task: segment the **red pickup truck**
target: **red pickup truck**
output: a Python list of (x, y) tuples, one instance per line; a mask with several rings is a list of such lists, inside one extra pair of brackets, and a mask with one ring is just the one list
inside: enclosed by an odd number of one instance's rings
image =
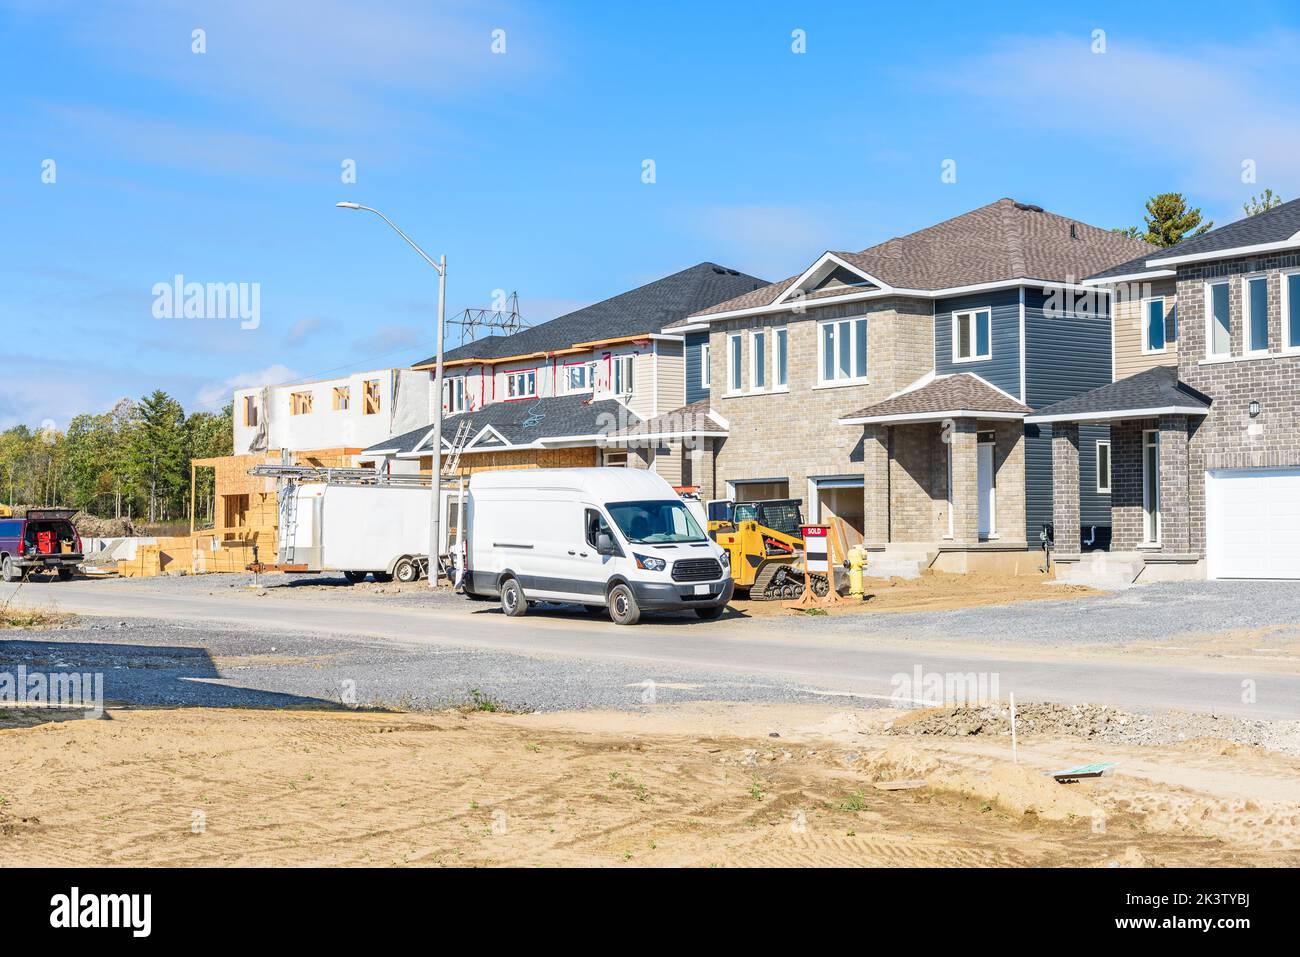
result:
[(82, 542), (71, 520), (76, 510), (68, 508), (31, 508), (22, 518), (0, 518), (0, 577), (7, 582), (17, 581), (33, 570), (51, 570), (56, 572), (60, 580), (68, 580), (77, 566), (83, 561)]

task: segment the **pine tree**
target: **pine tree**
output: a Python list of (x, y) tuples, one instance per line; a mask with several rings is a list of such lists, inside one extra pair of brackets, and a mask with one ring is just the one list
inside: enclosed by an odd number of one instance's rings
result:
[(1146, 230), (1142, 237), (1147, 242), (1162, 248), (1170, 247), (1186, 239), (1201, 235), (1213, 227), (1213, 222), (1202, 222), (1201, 208), (1189, 208), (1185, 197), (1179, 193), (1163, 193), (1150, 198), (1146, 204)]
[(137, 464), (142, 470), (143, 485), (148, 497), (149, 522), (156, 522), (174, 514), (181, 500), (186, 482), (185, 467), (187, 463), (185, 452), (184, 412), (179, 403), (162, 390), (157, 390), (142, 398), (138, 407), (140, 422), (134, 450)]
[(1283, 204), (1284, 200), (1278, 195), (1273, 192), (1271, 188), (1267, 188), (1257, 196), (1253, 196), (1242, 206), (1246, 216), (1253, 216)]

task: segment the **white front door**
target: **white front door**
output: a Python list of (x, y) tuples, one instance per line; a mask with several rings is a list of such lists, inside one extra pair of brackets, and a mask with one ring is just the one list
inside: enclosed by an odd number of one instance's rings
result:
[(991, 537), (996, 534), (996, 492), (994, 474), (994, 443), (978, 443), (978, 491), (979, 501), (978, 534), (982, 539)]
[(1300, 469), (1213, 470), (1206, 474), (1206, 522), (1207, 573), (1210, 578), (1300, 579)]

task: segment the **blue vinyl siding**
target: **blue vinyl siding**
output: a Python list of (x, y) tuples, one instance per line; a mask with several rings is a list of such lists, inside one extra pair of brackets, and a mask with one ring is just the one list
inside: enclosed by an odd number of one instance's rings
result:
[[(1010, 289), (981, 294), (938, 300), (935, 304), (935, 370), (937, 374), (973, 373), (1016, 397), (1020, 397), (1019, 289)], [(953, 363), (953, 313), (988, 308), (991, 312), (991, 346), (989, 359)]]
[[(1046, 314), (1044, 294), (1039, 290), (1026, 289), (1026, 404), (1034, 410), (1111, 382), (1111, 333), (1109, 315)], [(1026, 426), (1026, 529), (1030, 543), (1036, 542), (1041, 525), (1052, 522), (1051, 428)], [(1090, 526), (1110, 527), (1110, 497), (1096, 491), (1096, 441), (1110, 438), (1108, 425), (1080, 424), (1080, 518), (1086, 538)]]
[(707, 398), (711, 391), (701, 384), (701, 360), (704, 346), (710, 339), (707, 331), (687, 333), (685, 344), (685, 403), (689, 404)]

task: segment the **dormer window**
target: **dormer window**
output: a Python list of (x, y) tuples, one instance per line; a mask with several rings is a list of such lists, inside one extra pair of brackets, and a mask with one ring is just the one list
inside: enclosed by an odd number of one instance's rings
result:
[(536, 397), (536, 370), (522, 370), (507, 374), (506, 389), (508, 399)]

